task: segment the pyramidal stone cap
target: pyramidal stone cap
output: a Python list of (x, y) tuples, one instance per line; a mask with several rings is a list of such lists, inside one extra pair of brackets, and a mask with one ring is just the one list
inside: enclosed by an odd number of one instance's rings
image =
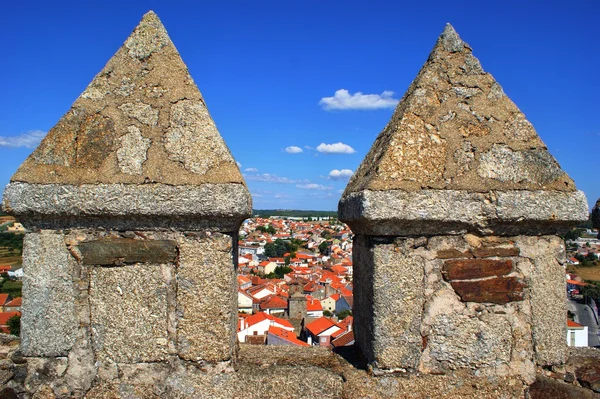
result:
[(439, 38), (426, 62), (399, 103), (390, 121), (380, 134), (347, 186), (339, 205), (340, 218), (358, 232), (377, 235), (461, 233), (467, 231), (489, 234), (536, 233), (556, 233), (588, 218), (586, 195), (576, 189), (574, 183), (551, 155), (531, 124), (517, 107), (505, 94), (494, 78), (483, 70), (478, 59), (473, 56), (471, 47), (461, 39), (449, 23)]
[(152, 224), (147, 216), (170, 216), (190, 225), (190, 218), (237, 219), (241, 220), (251, 214), (251, 198), (238, 167), (209, 113), (203, 98), (157, 15), (150, 10), (123, 45), (96, 76), (68, 111), (50, 131), (38, 147), (18, 169), (4, 193), (4, 205), (7, 210), (31, 221), (86, 217), (129, 218), (131, 224), (136, 216)]

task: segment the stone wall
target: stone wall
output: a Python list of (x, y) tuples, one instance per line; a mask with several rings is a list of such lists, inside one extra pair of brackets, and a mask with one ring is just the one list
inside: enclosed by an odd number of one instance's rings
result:
[(553, 236), (530, 237), (526, 236), (501, 237), (466, 234), (462, 236), (447, 236), (398, 238), (358, 235), (355, 239), (355, 297), (355, 333), (357, 342), (365, 357), (375, 362), (375, 366), (384, 369), (418, 370), (425, 373), (438, 373), (461, 368), (476, 369), (483, 375), (518, 375), (530, 383), (535, 376), (535, 364), (559, 364), (565, 361), (566, 311), (566, 296), (564, 286), (564, 245), (561, 239)]
[[(535, 131), (450, 26), (445, 29), (428, 60), (348, 186), (340, 202), (340, 218), (354, 230), (355, 335), (357, 351), (364, 363), (350, 350), (345, 358), (317, 348), (239, 347), (236, 342), (236, 291), (235, 264), (238, 227), (253, 210), (249, 191), (200, 94), (156, 14), (149, 12), (125, 43), (12, 178), (4, 193), (3, 206), (25, 224), (22, 342), (2, 335), (0, 374), (4, 388), (0, 397), (41, 398), (280, 398), (433, 397), (518, 397), (544, 390), (544, 386), (592, 394), (567, 385), (573, 372), (566, 369), (565, 321), (564, 246), (556, 235), (587, 217), (587, 200), (548, 152)], [(576, 380), (595, 390), (594, 368), (590, 366)], [(305, 314), (305, 299), (301, 300), (292, 313)]]

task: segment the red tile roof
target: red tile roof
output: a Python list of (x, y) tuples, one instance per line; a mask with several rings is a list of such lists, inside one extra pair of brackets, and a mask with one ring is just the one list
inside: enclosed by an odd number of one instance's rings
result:
[(588, 285), (588, 284), (584, 282), (580, 282), (575, 280), (567, 280), (567, 283), (575, 285), (584, 286)]
[(339, 336), (330, 343), (334, 347), (338, 347), (347, 346), (352, 344), (354, 340), (354, 330), (347, 332), (344, 334)]
[(8, 320), (12, 317), (16, 315), (19, 315), (20, 317), (21, 313), (19, 312), (1, 312), (0, 315), (0, 325), (7, 325)]
[(311, 346), (305, 342), (298, 339), (294, 333), (284, 329), (273, 326), (270, 326), (268, 330), (268, 335), (274, 335), (297, 346), (302, 346), (306, 347)]
[(348, 326), (353, 324), (353, 318), (352, 316), (348, 316), (336, 324), (342, 329), (347, 330), (348, 328)]
[(324, 331), (335, 325), (335, 323), (330, 319), (325, 317), (321, 317), (304, 326), (314, 335), (318, 335)]
[(584, 327), (584, 325), (577, 323), (568, 319), (567, 320), (567, 327)]
[(286, 327), (290, 328), (294, 328), (290, 322), (284, 319), (283, 319), (269, 315), (263, 312), (259, 312), (255, 314), (246, 318), (246, 322), (247, 326), (251, 326), (260, 322), (266, 319)]
[(273, 296), (260, 303), (260, 309), (287, 309), (287, 302), (279, 297), (277, 296)]
[(10, 299), (9, 300), (10, 296), (9, 294), (1, 293), (0, 294), (0, 306), (2, 306), (7, 303)]
[(3, 305), (9, 307), (22, 306), (22, 297), (18, 297), (16, 298), (15, 298), (11, 301)]
[(312, 298), (307, 300), (307, 311), (322, 311), (323, 309), (320, 301), (316, 299), (312, 299)]

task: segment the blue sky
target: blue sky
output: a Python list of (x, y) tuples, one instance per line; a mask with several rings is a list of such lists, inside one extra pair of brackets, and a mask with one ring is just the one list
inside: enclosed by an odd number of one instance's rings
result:
[(220, 132), (240, 165), (253, 195), (255, 209), (275, 208), (334, 210), (351, 171), (355, 170), (392, 113), (395, 101), (401, 97), (421, 67), (446, 23), (450, 22), (505, 91), (530, 120), (555, 157), (593, 204), (600, 195), (599, 159), (600, 139), (600, 35), (597, 29), (600, 5), (597, 1), (533, 1), (473, 2), (325, 1), (108, 1), (101, 2), (29, 1), (4, 3), (0, 15), (0, 80), (3, 90), (0, 99), (0, 188), (4, 186), (44, 133), (52, 127), (121, 45), (149, 8), (159, 15), (203, 95)]

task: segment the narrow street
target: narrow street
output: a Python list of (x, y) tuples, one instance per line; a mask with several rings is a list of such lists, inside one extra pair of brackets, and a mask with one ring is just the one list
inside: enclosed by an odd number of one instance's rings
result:
[(582, 303), (579, 303), (573, 300), (568, 300), (567, 305), (569, 310), (575, 313), (575, 322), (583, 325), (588, 326), (588, 346), (600, 347), (600, 336), (598, 335), (599, 329), (592, 311), (589, 306)]

